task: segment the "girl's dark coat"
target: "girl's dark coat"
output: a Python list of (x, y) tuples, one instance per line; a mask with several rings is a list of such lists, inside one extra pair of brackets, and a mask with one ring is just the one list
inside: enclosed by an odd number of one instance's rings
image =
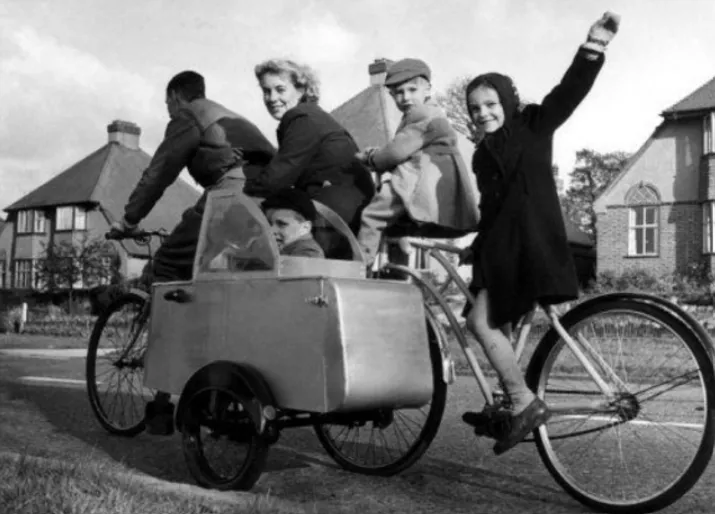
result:
[(578, 285), (575, 267), (567, 239), (563, 217), (552, 172), (552, 141), (555, 130), (568, 119), (590, 90), (604, 62), (603, 54), (590, 61), (585, 50), (579, 50), (561, 82), (544, 99), (541, 105), (527, 105), (512, 122), (505, 146), (495, 157), (487, 144), (480, 144), (473, 157), (472, 165), (481, 192), (479, 233), (473, 244), (474, 256), (474, 288), (487, 287), (493, 322), (498, 325), (516, 321), (533, 307), (535, 302), (547, 305), (575, 299), (578, 295)]

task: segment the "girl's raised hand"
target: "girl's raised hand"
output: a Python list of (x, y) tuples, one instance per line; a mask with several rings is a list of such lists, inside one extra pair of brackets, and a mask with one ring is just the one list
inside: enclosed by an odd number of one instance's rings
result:
[(613, 39), (618, 30), (620, 22), (620, 16), (611, 12), (606, 12), (602, 17), (591, 26), (587, 38), (588, 42), (592, 42), (600, 44), (604, 47)]

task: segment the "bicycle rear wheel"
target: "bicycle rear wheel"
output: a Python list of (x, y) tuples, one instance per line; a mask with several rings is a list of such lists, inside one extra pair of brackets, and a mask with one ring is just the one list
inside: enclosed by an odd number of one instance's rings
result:
[(551, 474), (574, 498), (596, 510), (629, 514), (653, 512), (673, 503), (694, 485), (707, 467), (713, 451), (715, 411), (715, 376), (707, 342), (701, 340), (676, 317), (662, 307), (630, 299), (607, 299), (579, 307), (562, 318), (562, 325), (574, 340), (586, 341), (593, 350), (589, 359), (616, 394), (607, 398), (557, 332), (552, 328), (537, 346), (527, 373), (528, 385), (552, 408), (552, 418), (535, 432), (535, 440), (541, 457)]
[(433, 392), (431, 401), (426, 405), (418, 409), (384, 409), (376, 412), (373, 420), (342, 424), (318, 424), (313, 427), (320, 443), (335, 462), (348, 471), (369, 475), (392, 476), (410, 467), (426, 452), (438, 431), (446, 405), (447, 385), (443, 378), (442, 356), (435, 331), (428, 320), (429, 349), (432, 366)]
[(149, 307), (147, 298), (135, 292), (128, 292), (121, 295), (98, 318), (92, 333), (89, 344), (86, 363), (86, 378), (88, 395), (91, 407), (103, 428), (112, 434), (129, 437), (135, 436), (144, 430), (145, 406), (153, 397), (155, 392), (143, 386), (144, 370), (144, 354), (147, 348)]

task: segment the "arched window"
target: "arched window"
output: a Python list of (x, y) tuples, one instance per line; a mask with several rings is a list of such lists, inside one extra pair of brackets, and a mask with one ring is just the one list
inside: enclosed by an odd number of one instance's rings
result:
[(654, 186), (641, 182), (629, 190), (625, 199), (629, 209), (629, 225), (628, 256), (658, 256), (659, 241), (660, 195)]

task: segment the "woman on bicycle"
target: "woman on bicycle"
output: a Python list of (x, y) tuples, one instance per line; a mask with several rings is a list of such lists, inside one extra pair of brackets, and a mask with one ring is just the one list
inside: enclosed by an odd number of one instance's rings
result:
[[(548, 305), (575, 299), (578, 294), (577, 275), (566, 236), (563, 218), (552, 173), (552, 137), (557, 128), (567, 120), (591, 89), (604, 62), (604, 51), (618, 29), (619, 16), (607, 13), (590, 28), (586, 43), (582, 44), (562, 80), (544, 99), (541, 105), (532, 104), (520, 109), (517, 90), (509, 77), (494, 72), (475, 77), (467, 86), (466, 99), (470, 117), (486, 136), (474, 153), (472, 164), (481, 194), (479, 232), (472, 245), (473, 278), (470, 288), (476, 299), (473, 308), (466, 313), (466, 326), (481, 343), (490, 362), (497, 372), (512, 406), (509, 430), (494, 446), (495, 453), (500, 454), (516, 445), (550, 416), (547, 406), (528, 389), (510, 342), (502, 328), (508, 323), (514, 323), (538, 303)], [(478, 413), (468, 412), (463, 417), (465, 422), (476, 426), (481, 418)]]
[(277, 130), (278, 152), (265, 168), (252, 176), (248, 174), (244, 192), (249, 195), (262, 197), (288, 187), (294, 187), (308, 193), (311, 198), (325, 204), (342, 217), (355, 233), (359, 229), (361, 211), (374, 195), (374, 184), (368, 169), (355, 157), (359, 150), (351, 135), (328, 113), (319, 106), (319, 84), (314, 72), (308, 67), (289, 60), (272, 59), (255, 66), (255, 73), (263, 93), (264, 102), (268, 111), (279, 123)]

